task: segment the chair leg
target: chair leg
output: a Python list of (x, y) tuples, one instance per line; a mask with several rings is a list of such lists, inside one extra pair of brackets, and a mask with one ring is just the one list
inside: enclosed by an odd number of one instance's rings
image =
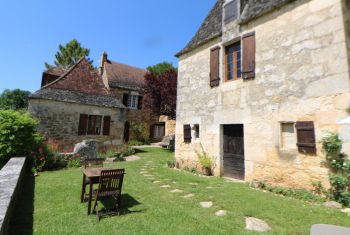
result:
[(83, 203), (85, 198), (85, 193), (86, 187), (85, 180), (85, 176), (83, 173), (82, 188), (81, 199), (81, 203)]
[[(95, 196), (95, 200), (92, 212), (94, 212), (96, 210), (98, 197), (96, 193)], [(98, 212), (97, 211), (97, 213), (98, 213)]]

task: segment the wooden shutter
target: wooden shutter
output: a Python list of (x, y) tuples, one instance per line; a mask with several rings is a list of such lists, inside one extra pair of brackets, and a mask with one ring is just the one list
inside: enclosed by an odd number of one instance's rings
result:
[(316, 153), (316, 144), (315, 133), (314, 124), (311, 120), (306, 122), (297, 122), (295, 128), (296, 126), (297, 134), (297, 144), (299, 152), (306, 153)]
[(154, 131), (155, 125), (150, 125), (150, 131), (149, 129), (150, 135), (149, 133), (149, 137), (153, 142), (154, 136)]
[(110, 135), (110, 129), (111, 117), (109, 116), (104, 116), (103, 123), (103, 135), (107, 135), (106, 136)]
[(124, 127), (124, 137), (123, 135), (124, 142), (128, 142), (129, 140), (129, 134), (130, 124), (127, 120), (127, 122), (125, 122)]
[(123, 106), (124, 104), (127, 108), (128, 102), (128, 94), (124, 93), (123, 96)]
[(211, 48), (210, 61), (210, 86), (213, 87), (217, 86), (219, 85), (220, 77), (220, 69), (219, 65), (220, 57), (220, 47), (216, 47), (212, 49)]
[(142, 109), (142, 105), (143, 97), (142, 96), (138, 96), (138, 109), (141, 110)]
[(78, 131), (78, 135), (86, 135), (87, 133), (88, 119), (88, 115), (84, 114), (80, 114), (79, 126)]
[(250, 79), (255, 77), (255, 32), (244, 35), (242, 39), (243, 48), (242, 61), (242, 75), (243, 79)]
[(191, 126), (189, 125), (184, 125), (184, 142), (187, 143), (191, 143), (191, 138), (192, 140), (191, 133)]

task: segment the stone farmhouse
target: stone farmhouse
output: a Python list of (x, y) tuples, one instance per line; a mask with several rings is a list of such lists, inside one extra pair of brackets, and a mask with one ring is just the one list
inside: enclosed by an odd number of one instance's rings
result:
[(347, 116), (346, 108), (350, 105), (349, 69), (350, 65), (350, 0), (228, 0), (224, 1), (218, 0), (195, 35), (185, 48), (178, 53), (179, 65), (176, 129), (176, 160), (179, 167), (200, 168), (198, 157), (202, 147), (214, 160), (214, 174), (247, 181), (262, 180), (277, 185), (292, 187), (310, 188), (313, 181), (320, 181), (328, 186), (328, 168), (323, 165), (325, 158), (319, 142), (326, 131), (337, 131), (344, 141), (343, 151), (350, 154), (350, 126), (336, 124)]
[(144, 77), (146, 70), (108, 60), (107, 54), (103, 53), (98, 70), (94, 69), (84, 57), (73, 66), (67, 70), (59, 68), (52, 68), (44, 72), (42, 78), (41, 89), (34, 93), (29, 100), (29, 112), (39, 120), (39, 131), (44, 135), (48, 142), (54, 143), (64, 151), (70, 149), (77, 143), (87, 139), (95, 139), (106, 145), (119, 145), (135, 137), (130, 129), (133, 124), (144, 124), (145, 128), (144, 135), (148, 137), (155, 142), (159, 141), (166, 135), (170, 135), (174, 130), (175, 121), (169, 120), (165, 117), (160, 117), (143, 108), (142, 102), (144, 94), (143, 90), (145, 84)]

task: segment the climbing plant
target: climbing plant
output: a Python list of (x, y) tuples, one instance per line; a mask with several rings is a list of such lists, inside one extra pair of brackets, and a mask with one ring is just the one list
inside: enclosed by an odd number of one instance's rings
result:
[(327, 132), (321, 140), (323, 152), (325, 153), (328, 167), (331, 169), (330, 182), (331, 187), (329, 191), (329, 197), (333, 200), (337, 201), (345, 206), (350, 206), (350, 161), (345, 153), (342, 152), (342, 148), (343, 142), (339, 137), (339, 135), (335, 133)]

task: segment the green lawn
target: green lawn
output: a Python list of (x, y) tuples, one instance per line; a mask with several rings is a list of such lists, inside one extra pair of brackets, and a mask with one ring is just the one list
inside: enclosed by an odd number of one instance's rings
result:
[[(341, 212), (301, 201), (251, 189), (246, 184), (227, 182), (223, 179), (200, 177), (189, 173), (167, 168), (166, 161), (173, 159), (173, 153), (161, 149), (151, 148), (146, 148), (141, 152), (137, 153), (142, 160), (131, 162), (114, 163), (113, 167), (126, 168), (126, 173), (123, 188), (123, 211), (121, 216), (105, 218), (98, 223), (94, 215), (87, 216), (87, 203), (80, 204), (81, 180), (82, 176), (81, 169), (75, 169), (41, 173), (35, 180), (29, 176), (25, 179), (23, 191), (15, 213), (16, 220), (12, 222), (13, 234), (140, 234), (257, 234), (245, 231), (245, 216), (253, 216), (265, 220), (272, 228), (271, 234), (309, 234), (309, 230), (312, 224), (319, 223), (327, 223), (350, 227), (350, 218)], [(157, 184), (150, 179), (140, 174), (141, 168), (147, 168), (149, 173), (155, 176), (155, 180), (162, 181)], [(213, 206), (208, 209), (201, 208), (200, 201), (213, 201)], [(228, 211), (227, 215), (223, 217), (214, 216), (215, 212), (222, 209)], [(183, 193), (170, 193), (175, 189), (182, 189)], [(191, 198), (182, 198), (189, 193), (196, 194)], [(171, 188), (161, 188), (160, 185), (171, 185)]]

